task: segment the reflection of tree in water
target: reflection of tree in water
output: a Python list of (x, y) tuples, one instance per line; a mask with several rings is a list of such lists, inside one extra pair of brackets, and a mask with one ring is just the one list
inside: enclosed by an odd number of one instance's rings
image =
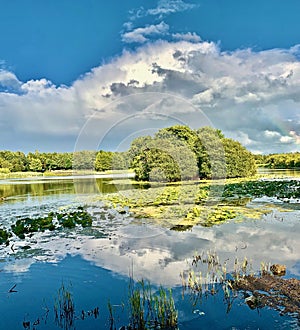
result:
[(73, 181), (68, 182), (60, 180), (62, 182), (48, 182), (34, 183), (6, 184), (0, 185), (0, 196), (3, 196), (4, 198), (17, 196), (28, 195), (37, 196), (52, 195), (56, 195), (68, 192), (69, 193), (74, 193)]

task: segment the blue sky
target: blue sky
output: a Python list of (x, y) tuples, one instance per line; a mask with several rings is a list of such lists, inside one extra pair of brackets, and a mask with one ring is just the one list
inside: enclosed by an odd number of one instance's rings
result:
[(299, 149), (300, 120), (299, 116), (300, 68), (300, 22), (299, 18), (300, 2), (296, 0), (281, 1), (277, 0), (252, 1), (228, 0), (116, 1), (84, 0), (15, 0), (9, 1), (0, 0), (0, 127), (1, 149), (31, 151), (37, 149), (44, 151), (68, 151), (84, 148), (125, 149), (133, 137), (143, 134), (152, 134), (157, 128), (178, 123), (187, 124), (196, 128), (208, 123), (223, 130), (226, 136), (237, 139), (250, 150), (261, 153), (295, 151)]

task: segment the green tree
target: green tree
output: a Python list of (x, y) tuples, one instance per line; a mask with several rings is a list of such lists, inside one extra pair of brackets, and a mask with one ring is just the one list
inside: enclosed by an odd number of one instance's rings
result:
[(104, 171), (111, 170), (112, 168), (112, 166), (113, 152), (100, 150), (97, 154), (95, 162), (95, 170), (98, 171)]
[(95, 164), (97, 152), (95, 151), (84, 150), (82, 151), (77, 151), (73, 153), (73, 164), (72, 162), (73, 169), (78, 170), (94, 170), (95, 168)]
[(198, 174), (197, 162), (195, 154), (189, 148), (186, 143), (170, 135), (165, 136), (159, 135), (161, 136), (156, 136), (152, 139), (147, 138), (147, 145), (143, 145), (139, 153), (134, 158), (132, 164), (137, 180), (150, 181), (148, 180), (159, 181), (166, 181), (170, 182), (195, 178)]
[(31, 158), (29, 162), (29, 168), (31, 171), (38, 172), (42, 171), (43, 169), (41, 160), (38, 158)]
[(223, 141), (225, 153), (226, 161), (226, 176), (230, 178), (231, 177), (245, 177), (254, 175), (256, 172), (256, 164), (255, 159), (251, 152), (250, 152), (237, 141), (230, 139), (225, 138)]

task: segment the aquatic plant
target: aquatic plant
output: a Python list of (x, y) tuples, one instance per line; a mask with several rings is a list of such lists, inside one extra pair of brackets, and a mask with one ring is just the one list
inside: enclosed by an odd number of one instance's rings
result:
[(129, 288), (129, 310), (130, 312), (128, 329), (144, 330), (149, 329), (177, 329), (178, 315), (174, 302), (171, 289), (167, 290), (162, 287), (159, 287), (158, 291), (154, 292), (149, 282), (146, 284), (144, 280), (138, 281), (136, 284), (131, 277)]
[(241, 182), (235, 183), (230, 183), (225, 185), (223, 193), (223, 198), (234, 197), (239, 197), (246, 196), (254, 198), (255, 197), (261, 197), (265, 196), (270, 197), (274, 197), (281, 200), (285, 200), (293, 198), (300, 198), (300, 180), (260, 180), (250, 181), (246, 180)]
[(8, 245), (9, 243), (9, 238), (13, 235), (5, 229), (0, 227), (0, 244), (4, 244)]
[[(224, 294), (224, 299), (227, 305), (227, 313), (231, 309), (233, 301), (238, 297), (237, 293), (242, 293), (246, 304), (252, 309), (262, 308), (266, 306), (273, 308), (283, 314), (288, 313), (294, 313), (299, 319), (300, 313), (300, 280), (292, 278), (286, 279), (281, 277), (285, 272), (286, 267), (284, 265), (261, 262), (261, 266), (260, 271), (254, 273), (252, 267), (252, 262), (245, 257), (241, 261), (236, 257), (234, 260), (232, 272), (227, 272), (227, 260), (221, 264), (218, 257), (215, 252), (208, 251), (205, 253), (197, 254), (192, 258), (191, 267), (189, 270), (180, 274), (182, 282), (183, 294), (187, 289), (192, 295), (192, 300), (195, 306), (204, 296), (216, 294), (220, 289)], [(196, 271), (197, 267), (199, 263), (207, 266), (206, 272)]]
[(75, 307), (72, 294), (71, 293), (65, 286), (63, 283), (58, 291), (57, 297), (55, 300), (54, 310), (55, 316), (55, 321), (57, 325), (65, 330), (68, 330), (74, 328), (75, 316)]
[[(225, 185), (222, 180), (185, 182), (169, 184), (165, 186), (159, 186), (155, 185), (146, 190), (129, 190), (124, 193), (103, 194), (99, 197), (107, 206), (116, 209), (122, 214), (129, 214), (138, 219), (143, 219), (147, 218), (147, 221), (158, 222), (162, 225), (175, 230), (183, 230), (195, 225), (200, 225), (208, 227), (222, 223), (232, 219), (238, 221), (242, 221), (246, 218), (251, 218), (258, 219), (273, 210), (268, 206), (260, 205), (256, 207), (248, 207), (247, 205), (253, 198), (266, 196), (276, 198), (288, 203), (291, 198), (300, 198), (300, 182), (296, 180), (280, 180), (274, 181), (260, 180), (253, 178), (246, 179), (227, 179)], [(279, 208), (280, 207), (272, 204), (272, 208)], [(284, 211), (288, 210), (287, 205), (284, 205)]]
[(25, 235), (37, 232), (43, 232), (47, 230), (51, 231), (62, 228), (73, 228), (80, 224), (83, 228), (92, 226), (92, 217), (83, 207), (79, 207), (73, 211), (68, 211), (52, 212), (48, 213), (45, 217), (36, 217), (32, 218), (28, 217), (18, 219), (15, 223), (11, 225), (11, 229), (13, 233), (21, 239), (25, 239)]

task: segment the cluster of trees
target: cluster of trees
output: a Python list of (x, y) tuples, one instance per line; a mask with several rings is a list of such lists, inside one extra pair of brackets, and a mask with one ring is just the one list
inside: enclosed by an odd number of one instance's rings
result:
[(210, 127), (204, 127), (197, 130), (193, 130), (186, 126), (177, 125), (170, 127), (161, 129), (156, 133), (154, 137), (148, 136), (138, 138), (133, 141), (131, 147), (128, 152), (132, 160), (131, 166), (136, 174), (136, 180), (155, 180), (176, 181), (190, 179), (198, 177), (203, 178), (239, 177), (250, 176), (256, 173), (256, 167), (255, 160), (252, 154), (242, 146), (239, 142), (225, 138), (221, 131)]
[(276, 169), (291, 169), (300, 168), (300, 154), (299, 152), (295, 152), (296, 153), (275, 154), (266, 155), (261, 159), (261, 163), (264, 167)]
[(0, 151), (0, 172), (29, 171), (35, 171), (40, 172), (56, 170), (92, 170), (101, 171), (112, 170), (133, 169), (136, 174), (136, 179), (143, 181), (177, 181), (198, 178), (244, 177), (252, 175), (256, 172), (256, 168), (254, 156), (242, 146), (239, 142), (225, 138), (221, 131), (210, 127), (205, 127), (195, 130), (185, 126), (178, 125), (161, 129), (153, 136), (144, 136), (136, 138), (127, 152), (96, 151), (78, 151), (71, 153), (42, 153), (38, 152), (25, 154), (21, 152)]
[(128, 169), (128, 161), (127, 154), (122, 152), (94, 151), (89, 151), (85, 150), (83, 151), (60, 153), (55, 152), (51, 153), (42, 153), (38, 151), (31, 153), (31, 152), (26, 155), (22, 152), (18, 151), (14, 152), (10, 151), (0, 151), (0, 173), (19, 172), (26, 171), (41, 172), (59, 170), (69, 170), (73, 169), (78, 170), (92, 170), (103, 171), (113, 169)]

